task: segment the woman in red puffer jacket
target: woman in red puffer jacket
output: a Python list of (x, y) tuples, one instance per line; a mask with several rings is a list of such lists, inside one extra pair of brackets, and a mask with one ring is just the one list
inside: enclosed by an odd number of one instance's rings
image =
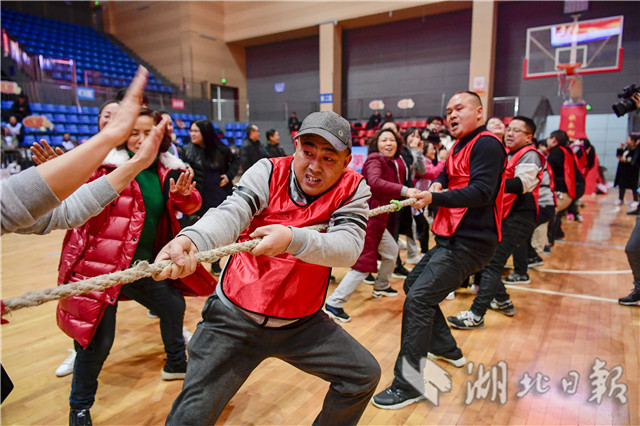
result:
[[(67, 232), (63, 243), (58, 280), (60, 285), (128, 268), (137, 260), (153, 260), (156, 254), (180, 230), (175, 213), (191, 214), (200, 208), (202, 200), (192, 181), (193, 176), (180, 159), (166, 152), (168, 144), (162, 143), (158, 158), (150, 167), (139, 173), (114, 202), (82, 226)], [(183, 294), (198, 295), (211, 295), (216, 281), (200, 265), (196, 273), (178, 282), (161, 281), (145, 278), (130, 284), (120, 285), (61, 300), (57, 310), (57, 323), (62, 330), (75, 340), (74, 345), (77, 353), (74, 368), (70, 401), (70, 425), (90, 420), (89, 409), (94, 402), (100, 370), (109, 353), (115, 334), (115, 321), (118, 301), (128, 298), (139, 302), (160, 317), (160, 329), (166, 355), (166, 362), (161, 373), (163, 380), (183, 379), (186, 371), (186, 352), (182, 333), (185, 304)], [(111, 152), (90, 180), (109, 173), (133, 156), (156, 122), (153, 112), (143, 108), (126, 143)]]

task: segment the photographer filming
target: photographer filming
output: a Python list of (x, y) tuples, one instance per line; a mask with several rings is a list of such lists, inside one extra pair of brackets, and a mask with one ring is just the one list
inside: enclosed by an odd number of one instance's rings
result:
[[(634, 288), (631, 293), (627, 296), (619, 299), (619, 304), (630, 306), (640, 306), (640, 219), (640, 215), (637, 217), (635, 226), (627, 243), (625, 249), (629, 263), (633, 273), (634, 283)], [(640, 108), (640, 93), (636, 88), (634, 93), (631, 93), (629, 97), (617, 104), (613, 105), (614, 110), (619, 117), (625, 113)], [(624, 112), (620, 115), (616, 109), (620, 104), (624, 104)], [(627, 94), (628, 87), (624, 89), (623, 94)], [(630, 86), (630, 88), (635, 88), (635, 86)]]
[(640, 97), (640, 88), (634, 84), (629, 86), (624, 87), (622, 93), (618, 93), (618, 98), (624, 99), (623, 100), (612, 105), (612, 108), (617, 117), (621, 117), (627, 113), (635, 110), (639, 108), (638, 104)]

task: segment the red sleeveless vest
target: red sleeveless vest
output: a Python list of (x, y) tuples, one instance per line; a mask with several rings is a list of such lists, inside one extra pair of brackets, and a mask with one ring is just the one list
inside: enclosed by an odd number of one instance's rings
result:
[[(518, 150), (508, 162), (504, 173), (505, 179), (511, 179), (515, 177), (515, 170), (516, 166), (524, 154), (530, 151), (535, 151), (541, 159), (543, 166), (545, 162), (544, 156), (532, 145), (530, 144)], [(521, 194), (505, 193), (503, 197), (503, 219), (508, 216), (515, 200)], [(539, 181), (532, 193), (535, 201), (536, 209), (536, 216), (539, 211), (538, 203), (540, 183), (542, 182), (543, 172), (543, 168), (541, 168), (537, 176)]]
[[(572, 150), (574, 157), (574, 159), (577, 165), (579, 170), (584, 177), (589, 170), (587, 166), (588, 161), (587, 156), (587, 152), (583, 146), (578, 145), (576, 150)], [(578, 157), (578, 152), (581, 151), (583, 156)]]
[[(472, 149), (478, 139), (483, 136), (491, 136), (503, 146), (493, 133), (488, 131), (482, 131), (466, 144), (467, 145), (458, 152), (454, 154), (455, 148), (459, 142), (459, 140), (455, 142), (451, 149), (447, 160), (446, 167), (448, 178), (448, 189), (451, 190), (462, 188), (468, 186), (470, 175), (470, 158)], [(443, 236), (452, 236), (455, 232), (457, 228), (469, 207), (462, 207), (450, 208), (440, 206), (433, 223), (432, 230), (435, 234)], [(494, 210), (494, 215), (496, 223), (498, 237), (498, 241), (501, 241), (501, 228), (505, 175), (503, 172), (500, 187), (495, 201)]]
[[(327, 291), (331, 268), (304, 262), (287, 253), (271, 257), (262, 255), (256, 257), (247, 252), (242, 252), (231, 256), (221, 279), (222, 290), (229, 300), (242, 309), (258, 314), (283, 319), (295, 319), (314, 314), (322, 307)], [(363, 177), (353, 169), (346, 169), (336, 185), (308, 205), (297, 205), (289, 196), (289, 179), (293, 157), (272, 158), (273, 168), (269, 188), (270, 194), (268, 207), (254, 217), (249, 226), (239, 237), (238, 242), (242, 242), (252, 239), (248, 236), (258, 227), (275, 224), (303, 227), (328, 222), (332, 213), (351, 199)]]
[(575, 190), (575, 176), (574, 159), (574, 155), (572, 151), (566, 147), (558, 145), (559, 148), (563, 150), (564, 156), (564, 176), (565, 184), (567, 188), (567, 193), (571, 198), (575, 198), (576, 193)]

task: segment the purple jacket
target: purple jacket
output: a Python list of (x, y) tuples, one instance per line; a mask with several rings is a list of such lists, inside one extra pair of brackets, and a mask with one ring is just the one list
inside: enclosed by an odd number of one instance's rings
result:
[[(405, 172), (405, 167), (403, 161), (397, 161), (393, 158), (388, 158), (377, 152), (369, 154), (364, 164), (362, 172), (371, 190), (372, 195), (368, 202), (370, 209), (389, 204), (391, 199), (401, 199)], [(363, 251), (357, 261), (352, 268), (362, 272), (377, 272), (377, 249), (386, 227), (392, 228), (394, 224), (393, 220), (389, 220), (390, 214), (386, 213), (369, 218), (366, 233)]]

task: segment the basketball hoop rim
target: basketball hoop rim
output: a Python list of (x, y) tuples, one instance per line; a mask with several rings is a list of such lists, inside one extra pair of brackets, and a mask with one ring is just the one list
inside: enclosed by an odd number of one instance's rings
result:
[(576, 73), (576, 69), (581, 67), (583, 63), (561, 63), (556, 66), (560, 70), (564, 70), (566, 75), (572, 75)]

